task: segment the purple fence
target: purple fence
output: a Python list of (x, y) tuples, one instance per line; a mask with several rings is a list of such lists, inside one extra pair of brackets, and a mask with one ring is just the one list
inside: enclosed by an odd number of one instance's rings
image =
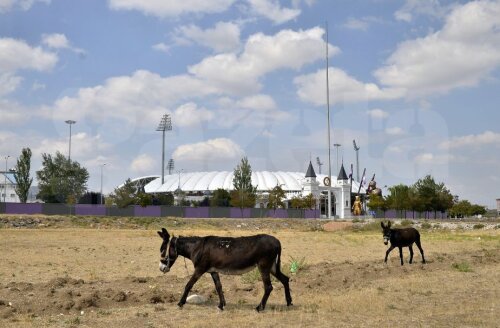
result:
[(186, 207), (184, 210), (184, 217), (189, 218), (209, 218), (210, 216), (208, 207)]
[(75, 215), (85, 215), (98, 216), (102, 216), (106, 215), (106, 209), (104, 206), (98, 205), (82, 204), (78, 204), (76, 205), (75, 206)]
[(149, 206), (143, 207), (139, 206), (135, 206), (134, 211), (134, 216), (139, 217), (157, 217), (161, 216), (161, 207), (159, 206)]
[(36, 203), (6, 203), (5, 209), (5, 213), (8, 214), (41, 214), (42, 212), (42, 204)]

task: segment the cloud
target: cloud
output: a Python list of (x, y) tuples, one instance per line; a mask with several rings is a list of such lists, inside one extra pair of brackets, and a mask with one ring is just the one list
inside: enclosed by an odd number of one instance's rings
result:
[(500, 31), (498, 27), (500, 23), (500, 2), (480, 1), (474, 1), (461, 6), (457, 6), (446, 18), (444, 27), (439, 31), (432, 33), (425, 37), (407, 41), (399, 44), (396, 50), (386, 61), (386, 65), (376, 70), (374, 74), (382, 84), (392, 88), (403, 88), (407, 90), (409, 95), (416, 96), (435, 93), (444, 93), (459, 87), (468, 87), (476, 85), (500, 65)]
[(147, 15), (162, 17), (173, 17), (186, 14), (201, 14), (220, 13), (225, 11), (237, 0), (185, 0), (181, 1), (177, 0), (150, 0), (146, 1), (142, 0), (109, 0), (108, 2), (111, 9), (116, 10), (137, 10)]
[(25, 11), (29, 10), (35, 3), (39, 2), (43, 3), (48, 4), (52, 1), (50, 0), (0, 0), (0, 13), (9, 11), (18, 8)]
[(406, 133), (405, 132), (402, 128), (398, 127), (394, 127), (390, 128), (386, 128), (385, 131), (388, 134), (394, 136), (402, 135)]
[(0, 72), (0, 97), (10, 93), (14, 91), (22, 81), (23, 80), (22, 78), (11, 73), (5, 73), (1, 74)]
[(496, 133), (491, 131), (486, 131), (482, 133), (475, 135), (470, 135), (458, 137), (455, 137), (448, 141), (443, 142), (440, 144), (440, 148), (445, 149), (454, 149), (468, 147), (480, 147), (486, 145), (493, 145), (500, 146), (500, 133)]
[(182, 105), (177, 108), (174, 112), (173, 116), (173, 120), (177, 126), (189, 126), (200, 125), (206, 122), (211, 121), (214, 117), (214, 113), (204, 108), (198, 108), (195, 103), (190, 102)]
[[(10, 126), (13, 124), (19, 124), (25, 122), (29, 115), (28, 111), (23, 107), (19, 104), (11, 101), (5, 100), (0, 99), (0, 113), (1, 121), (3, 126)], [(1, 75), (0, 78), (0, 96), (2, 95), (1, 93), (3, 85), (2, 86)]]
[(103, 120), (110, 119), (123, 121), (133, 124), (155, 125), (160, 117), (171, 107), (186, 99), (193, 99), (215, 93), (217, 90), (203, 82), (191, 76), (181, 75), (166, 77), (144, 70), (139, 70), (128, 76), (120, 76), (107, 79), (103, 84), (92, 87), (79, 89), (75, 96), (66, 96), (58, 99), (53, 106), (44, 108), (44, 116), (54, 119), (63, 120), (69, 117), (76, 120), (85, 119), (102, 124)]
[(155, 50), (160, 51), (165, 53), (169, 53), (170, 51), (170, 47), (164, 43), (159, 43), (154, 45), (151, 47)]
[(449, 10), (449, 6), (442, 6), (438, 0), (406, 0), (405, 5), (394, 13), (395, 18), (400, 21), (411, 22), (415, 15), (425, 15), (433, 17), (440, 18), (444, 16)]
[(175, 32), (175, 37), (179, 43), (188, 43), (193, 42), (212, 49), (217, 52), (223, 52), (232, 51), (238, 48), (240, 44), (240, 29), (238, 25), (230, 22), (219, 22), (212, 28), (206, 29), (204, 30), (195, 25), (191, 25), (179, 27)]
[(67, 49), (79, 54), (84, 54), (85, 52), (84, 50), (79, 48), (73, 47), (70, 43), (70, 42), (64, 34), (56, 33), (52, 34), (43, 34), (42, 37), (42, 43), (48, 47), (50, 48), (57, 49)]
[(289, 8), (282, 8), (278, 0), (247, 0), (251, 7), (254, 12), (271, 20), (276, 24), (281, 24), (294, 19), (298, 17), (301, 12), (299, 9)]
[(146, 154), (140, 154), (140, 155), (133, 159), (130, 165), (130, 168), (133, 172), (138, 173), (147, 173), (151, 172), (154, 167), (156, 163), (156, 161), (150, 156)]
[(356, 18), (352, 17), (348, 18), (346, 22), (343, 25), (345, 28), (353, 30), (367, 31), (371, 24), (378, 23), (382, 22), (382, 20), (376, 17), (370, 16), (365, 16), (367, 17)]
[(58, 60), (57, 54), (45, 51), (39, 47), (32, 47), (22, 40), (20, 40), (9, 38), (0, 38), (0, 73), (7, 72), (13, 72), (25, 69), (41, 71), (48, 71), (54, 67)]
[(367, 113), (372, 119), (380, 119), (387, 118), (389, 115), (389, 113), (380, 109), (371, 109), (373, 110), (368, 110)]
[(217, 138), (198, 143), (182, 145), (175, 150), (173, 154), (173, 159), (180, 161), (216, 161), (236, 159), (242, 156), (244, 152), (238, 144), (231, 140), (226, 138)]
[[(285, 68), (298, 70), (303, 66), (323, 58), (324, 52), (323, 29), (318, 27), (307, 30), (294, 31), (290, 30), (283, 30), (272, 36), (259, 33), (250, 36), (245, 45), (244, 50), (239, 56), (233, 53), (226, 53), (206, 58), (198, 64), (189, 67), (189, 72), (210, 84), (230, 94), (251, 94), (260, 90), (259, 78), (270, 72)], [(339, 51), (337, 47), (329, 46), (332, 56)]]
[[(391, 88), (381, 88), (373, 83), (364, 83), (355, 79), (342, 70), (337, 68), (329, 67), (330, 94), (330, 99), (332, 103), (353, 102), (376, 100), (384, 100), (401, 98), (404, 94), (404, 90)], [(325, 85), (326, 69), (321, 69), (315, 73), (299, 76), (294, 79), (294, 82), (297, 87), (297, 93), (301, 99), (319, 106), (326, 104)]]
[(435, 155), (432, 153), (421, 153), (416, 155), (414, 159), (416, 163), (420, 164), (424, 164), (441, 165), (447, 164), (451, 161), (455, 159), (453, 155), (446, 154), (442, 155)]
[(264, 111), (269, 110), (269, 111), (274, 110), (277, 108), (276, 104), (274, 100), (271, 96), (262, 94), (258, 94), (243, 98), (236, 103), (236, 107), (240, 107), (245, 109), (264, 110)]

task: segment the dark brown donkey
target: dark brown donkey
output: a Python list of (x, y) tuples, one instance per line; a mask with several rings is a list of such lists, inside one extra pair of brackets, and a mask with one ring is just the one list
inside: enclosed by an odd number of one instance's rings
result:
[(398, 229), (392, 228), (391, 230), (391, 223), (389, 220), (386, 226), (382, 221), (381, 226), (383, 230), (384, 245), (387, 245), (390, 240), (391, 245), (387, 251), (384, 262), (386, 263), (389, 254), (395, 247), (399, 248), (400, 257), (401, 261), (401, 265), (403, 265), (403, 258), (402, 247), (409, 247), (410, 254), (410, 258), (409, 263), (412, 264), (413, 254), (413, 250), (412, 246), (414, 242), (419, 249), (422, 257), (422, 263), (425, 263), (424, 252), (421, 246), (420, 239), (420, 234), (416, 229), (411, 227), (407, 228), (402, 228)]
[(179, 255), (191, 260), (194, 265), (194, 273), (186, 285), (178, 306), (181, 307), (186, 303), (186, 299), (192, 287), (203, 274), (207, 272), (211, 274), (220, 301), (218, 307), (222, 310), (226, 305), (219, 276), (219, 273), (226, 274), (243, 274), (258, 266), (264, 285), (264, 295), (256, 310), (261, 311), (265, 309), (267, 300), (273, 288), (271, 282), (270, 273), (284, 285), (286, 302), (288, 306), (293, 305), (289, 287), (289, 278), (280, 271), (281, 244), (275, 237), (263, 234), (237, 238), (212, 236), (200, 237), (171, 237), (166, 229), (158, 232), (163, 241), (160, 249), (161, 255), (159, 266), (160, 270), (165, 273), (169, 271)]

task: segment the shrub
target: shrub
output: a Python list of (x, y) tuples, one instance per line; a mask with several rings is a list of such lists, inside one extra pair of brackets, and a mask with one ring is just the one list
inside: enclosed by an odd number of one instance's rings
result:
[(486, 226), (484, 224), (474, 224), (473, 229), (482, 229)]
[(424, 229), (428, 229), (432, 228), (432, 225), (431, 224), (427, 222), (423, 222), (421, 225), (421, 228)]
[(406, 219), (405, 219), (401, 221), (400, 225), (404, 227), (410, 226), (414, 224), (413, 221)]
[(305, 257), (298, 259), (291, 257), (290, 258), (290, 262), (289, 266), (290, 270), (290, 273), (295, 274), (302, 270), (306, 268), (307, 266), (305, 259)]

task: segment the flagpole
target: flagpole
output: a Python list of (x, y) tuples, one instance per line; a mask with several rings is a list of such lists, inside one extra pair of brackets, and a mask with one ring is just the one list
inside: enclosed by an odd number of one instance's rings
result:
[(327, 106), (327, 120), (328, 132), (327, 130), (328, 138), (328, 176), (329, 180), (328, 191), (328, 219), (331, 219), (331, 210), (332, 206), (331, 191), (332, 180), (331, 175), (331, 147), (330, 124), (330, 111), (329, 88), (329, 72), (328, 49), (328, 24), (329, 23), (325, 22), (326, 38), (326, 84)]

